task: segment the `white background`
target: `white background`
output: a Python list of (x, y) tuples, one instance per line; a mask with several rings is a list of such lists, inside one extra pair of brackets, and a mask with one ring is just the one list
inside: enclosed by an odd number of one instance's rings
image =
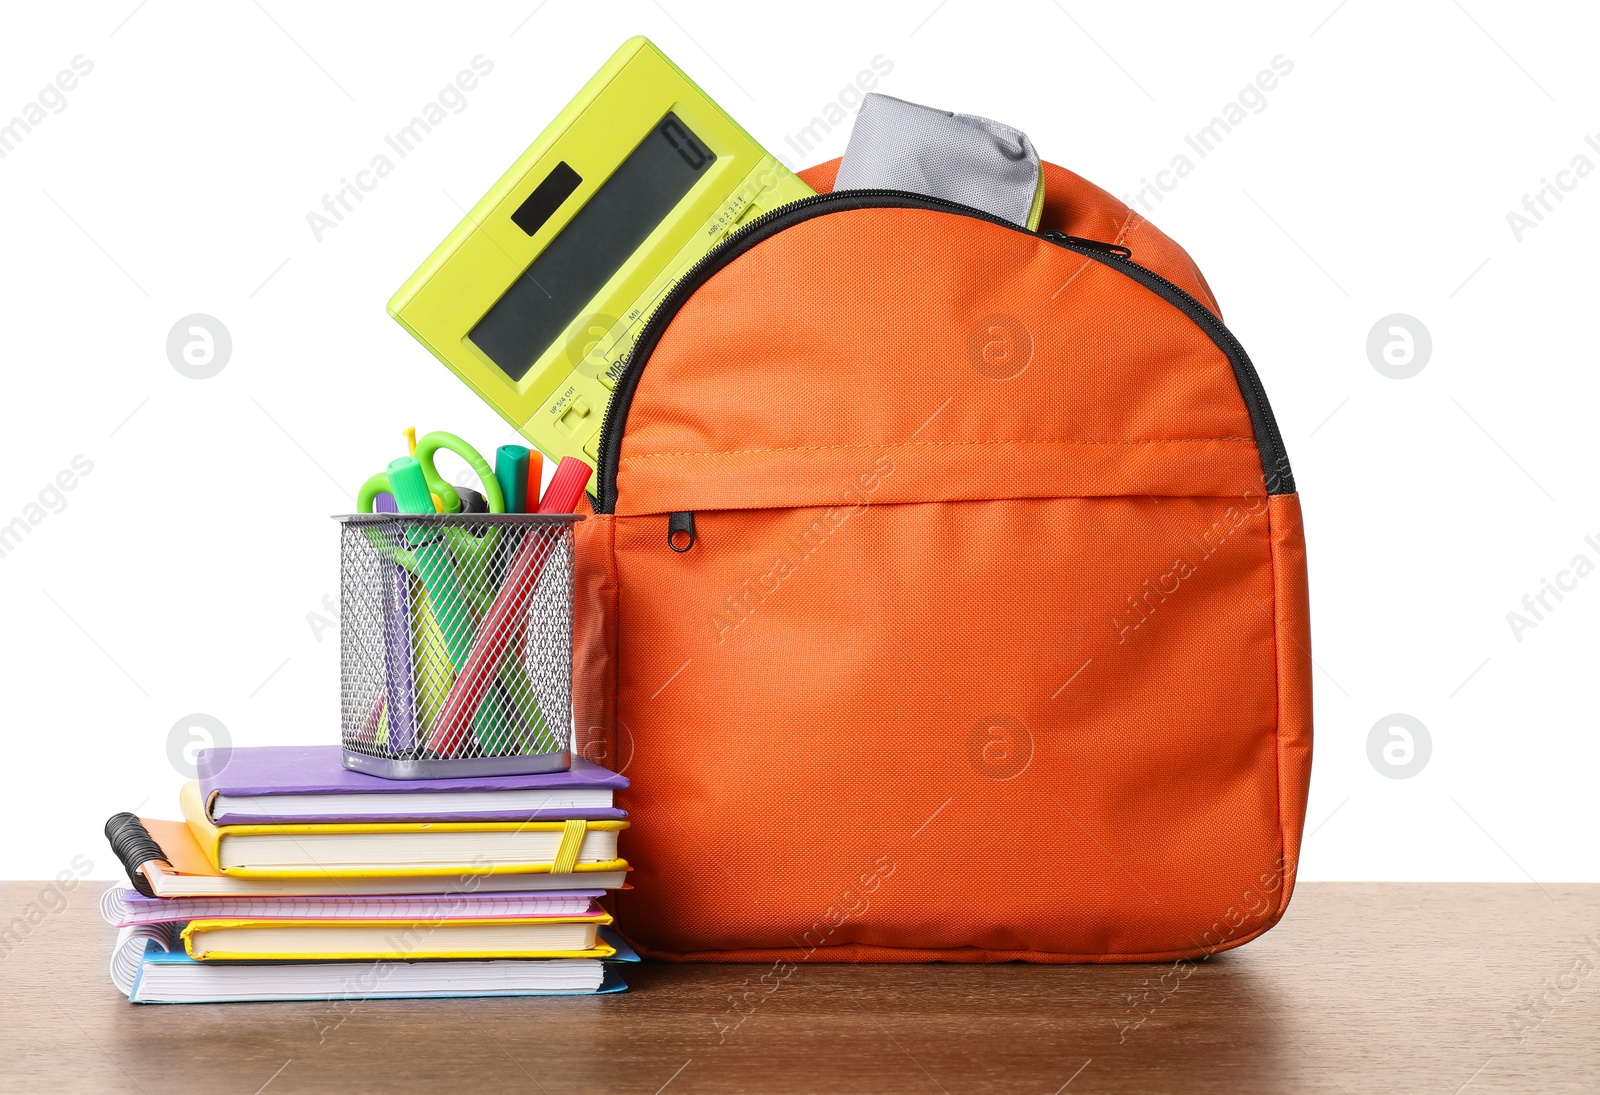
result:
[[(880, 55), (894, 66), (879, 91), (1016, 125), (1051, 159), (1124, 196), (1187, 150), (1196, 166), (1149, 216), (1193, 254), (1263, 374), (1302, 490), (1311, 560), (1317, 742), (1302, 877), (1316, 879), (1600, 880), (1593, 808), (1600, 575), (1584, 580), (1518, 641), (1505, 617), (1600, 536), (1595, 488), (1595, 250), (1600, 174), (1583, 179), (1519, 242), (1506, 215), (1582, 152), (1600, 124), (1593, 9), (1484, 0), (1211, 5), (1085, 2), (750, 5), (557, 1), (441, 6), (122, 0), (115, 4), (12, 7), (0, 37), (0, 119), (19, 111), (80, 53), (94, 68), (0, 163), (0, 283), (5, 338), (0, 525), (20, 515), (77, 455), (93, 466), (0, 564), (4, 750), (0, 773), (0, 877), (51, 877), (83, 853), (97, 878), (116, 874), (98, 829), (118, 809), (175, 817), (185, 716), (212, 715), (237, 745), (337, 740), (337, 632), (315, 627), (337, 589), (335, 525), (359, 482), (399, 452), (401, 427), (451, 428), (486, 448), (514, 439), (496, 416), (384, 314), (388, 296), (627, 35), (647, 33), (760, 140), (798, 166), (843, 152), (848, 123), (804, 158), (786, 144)], [(316, 240), (306, 218), (480, 53), (494, 70), (338, 227)], [(192, 312), (217, 316), (232, 334), (232, 358), (212, 380), (185, 379), (166, 359), (167, 331)], [(1414, 379), (1386, 379), (1367, 360), (1367, 332), (1390, 313), (1414, 315), (1432, 333), (1433, 357)], [(1419, 775), (1390, 779), (1368, 759), (1368, 732), (1392, 712), (1426, 725), (1433, 753)], [(1281, 53), (1294, 71), (1203, 161), (1184, 144)]]

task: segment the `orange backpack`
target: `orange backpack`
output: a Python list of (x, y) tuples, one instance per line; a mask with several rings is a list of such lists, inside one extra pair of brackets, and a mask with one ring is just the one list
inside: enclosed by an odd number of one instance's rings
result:
[(691, 270), (647, 325), (606, 414), (593, 515), (579, 525), (575, 679), (581, 752), (626, 771), (632, 888), (617, 895), (618, 923), (647, 957), (702, 961), (1148, 961), (1207, 954), (1247, 942), (1280, 919), (1292, 890), (1311, 765), (1311, 694), (1306, 572), (1300, 508), (1280, 435), (1255, 371), (1185, 252), (1102, 190), (1050, 164), (1039, 233), (954, 204), (889, 191), (829, 191), (838, 161), (803, 173), (820, 195), (760, 218)]

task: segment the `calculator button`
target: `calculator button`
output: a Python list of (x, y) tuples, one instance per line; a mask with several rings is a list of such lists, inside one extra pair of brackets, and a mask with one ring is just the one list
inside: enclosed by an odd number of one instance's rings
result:
[(577, 396), (572, 404), (561, 416), (559, 420), (560, 426), (570, 433), (575, 433), (582, 425), (593, 409), (592, 404), (582, 396)]

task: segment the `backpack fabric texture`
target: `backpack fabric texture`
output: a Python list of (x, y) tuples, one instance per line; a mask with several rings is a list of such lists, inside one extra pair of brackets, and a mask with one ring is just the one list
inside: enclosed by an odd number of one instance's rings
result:
[[(613, 397), (601, 446), (597, 509), (577, 526), (574, 674), (577, 752), (628, 775), (630, 888), (616, 894), (617, 925), (645, 957), (692, 961), (1156, 961), (1211, 954), (1254, 939), (1282, 917), (1293, 889), (1311, 766), (1311, 671), (1306, 564), (1300, 506), (1277, 427), (1248, 357), (1222, 324), (1210, 289), (1185, 252), (1107, 193), (1049, 163), (1038, 234), (954, 206), (871, 190), (807, 200), (721, 250), (653, 319)], [(801, 174), (821, 194), (830, 191), (837, 160)]]

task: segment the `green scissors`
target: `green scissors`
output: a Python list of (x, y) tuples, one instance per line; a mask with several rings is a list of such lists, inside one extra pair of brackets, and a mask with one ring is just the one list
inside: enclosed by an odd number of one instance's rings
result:
[[(490, 513), (505, 513), (504, 495), (494, 471), (478, 451), (458, 435), (436, 430), (417, 441), (415, 454), (429, 491), (444, 513), (460, 513), (462, 503), (459, 491), (438, 473), (435, 464), (436, 454), (442, 450), (451, 452), (465, 460), (479, 478)], [(500, 529), (492, 528), (479, 535), (460, 527), (446, 526), (443, 532), (473, 609), (481, 616), (493, 602), (493, 593), (488, 564), (499, 542)], [(393, 492), (387, 471), (370, 477), (361, 487), (357, 501), (358, 512), (371, 514), (377, 494)], [(415, 557), (404, 549), (387, 543), (387, 537), (373, 535), (373, 529), (368, 536), (380, 553), (415, 572)]]
[[(425, 481), (431, 494), (435, 497), (438, 512), (455, 513), (461, 512), (461, 500), (458, 491), (438, 473), (435, 464), (436, 454), (442, 450), (449, 451), (465, 460), (479, 478), (484, 488), (483, 493), (491, 513), (505, 513), (504, 496), (493, 470), (479, 452), (457, 435), (443, 431), (437, 431), (426, 435), (417, 441), (414, 454), (422, 468)], [(381, 493), (392, 493), (387, 471), (372, 475), (362, 486), (358, 495), (358, 512), (371, 513), (376, 496)]]

